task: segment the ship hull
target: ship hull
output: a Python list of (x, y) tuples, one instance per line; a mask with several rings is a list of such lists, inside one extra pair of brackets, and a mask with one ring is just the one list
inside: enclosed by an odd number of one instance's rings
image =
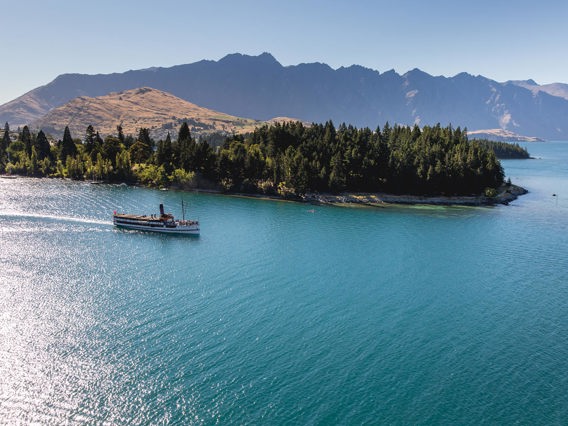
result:
[(146, 220), (129, 217), (122, 217), (116, 214), (113, 218), (113, 224), (118, 228), (141, 231), (166, 234), (199, 235), (199, 226), (197, 222), (193, 222), (190, 224), (182, 224), (178, 221), (172, 222), (164, 222), (157, 220)]

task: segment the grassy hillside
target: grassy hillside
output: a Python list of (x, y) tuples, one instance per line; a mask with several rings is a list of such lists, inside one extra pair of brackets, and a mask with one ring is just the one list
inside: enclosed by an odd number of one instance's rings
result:
[[(79, 97), (51, 111), (41, 119), (30, 124), (33, 129), (41, 129), (57, 138), (63, 134), (65, 126), (69, 126), (72, 134), (77, 137), (82, 137), (88, 125), (92, 125), (101, 135), (116, 134), (116, 127), (120, 124), (125, 134), (136, 134), (141, 127), (148, 128), (152, 137), (159, 139), (164, 137), (168, 132), (175, 134), (182, 122), (187, 122), (194, 137), (215, 133), (237, 134), (249, 132), (265, 122), (230, 115), (204, 108), (176, 97), (168, 93), (145, 87), (110, 94), (96, 98)], [(277, 118), (277, 122), (291, 120), (286, 118)]]

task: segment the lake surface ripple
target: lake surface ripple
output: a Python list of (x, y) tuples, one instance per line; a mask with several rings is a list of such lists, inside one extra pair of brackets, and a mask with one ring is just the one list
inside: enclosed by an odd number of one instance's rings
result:
[[(531, 192), (509, 205), (490, 208), (435, 207), (340, 208), (202, 194), (52, 180), (0, 179), (0, 423), (17, 424), (474, 424), (566, 424), (568, 412), (568, 142), (527, 145), (535, 160), (504, 161), (506, 174)], [(165, 236), (113, 229), (111, 212), (156, 213), (161, 202), (178, 217), (182, 198), (189, 206), (189, 216), (200, 219), (202, 235), (196, 238)]]

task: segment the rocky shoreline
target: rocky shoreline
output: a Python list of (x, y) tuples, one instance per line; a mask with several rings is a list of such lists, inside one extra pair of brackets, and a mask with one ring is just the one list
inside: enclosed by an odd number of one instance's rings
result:
[[(276, 195), (224, 192), (216, 189), (170, 186), (162, 189), (173, 189), (207, 193), (221, 194), (240, 197), (299, 202), (324, 205), (335, 205), (339, 206), (352, 205), (379, 207), (385, 207), (391, 205), (430, 205), (463, 206), (476, 206), (507, 205), (529, 191), (517, 185), (503, 185), (499, 188), (496, 197), (488, 197), (484, 195), (458, 196), (449, 196), (439, 195), (435, 196), (417, 195), (400, 195), (384, 193), (344, 193), (338, 194), (316, 193), (308, 193), (302, 196), (292, 197), (284, 197)], [(6, 175), (0, 175), (0, 178), (9, 179), (24, 176)]]
[(528, 192), (526, 189), (516, 185), (505, 185), (499, 188), (498, 194), (494, 197), (488, 197), (483, 195), (473, 196), (431, 196), (409, 195), (398, 195), (382, 193), (346, 193), (335, 195), (310, 193), (300, 198), (300, 201), (316, 204), (341, 205), (349, 204), (380, 207), (393, 204), (414, 205), (439, 205), (474, 206), (487, 206), (499, 204), (506, 205), (520, 196)]

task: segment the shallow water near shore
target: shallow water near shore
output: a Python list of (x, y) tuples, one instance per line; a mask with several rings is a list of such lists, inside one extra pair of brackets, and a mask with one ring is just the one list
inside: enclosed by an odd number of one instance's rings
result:
[[(568, 303), (568, 142), (526, 144), (534, 160), (504, 160), (506, 175), (530, 192), (507, 206), (485, 207), (402, 206), (357, 209), (108, 185), (40, 179), (0, 179), (0, 422), (54, 424), (330, 424), (393, 423), (397, 424), (564, 423), (568, 417)], [(187, 216), (201, 221), (201, 235), (195, 239), (113, 229), (111, 212), (157, 213), (159, 202), (179, 217), (182, 199), (189, 204)]]

